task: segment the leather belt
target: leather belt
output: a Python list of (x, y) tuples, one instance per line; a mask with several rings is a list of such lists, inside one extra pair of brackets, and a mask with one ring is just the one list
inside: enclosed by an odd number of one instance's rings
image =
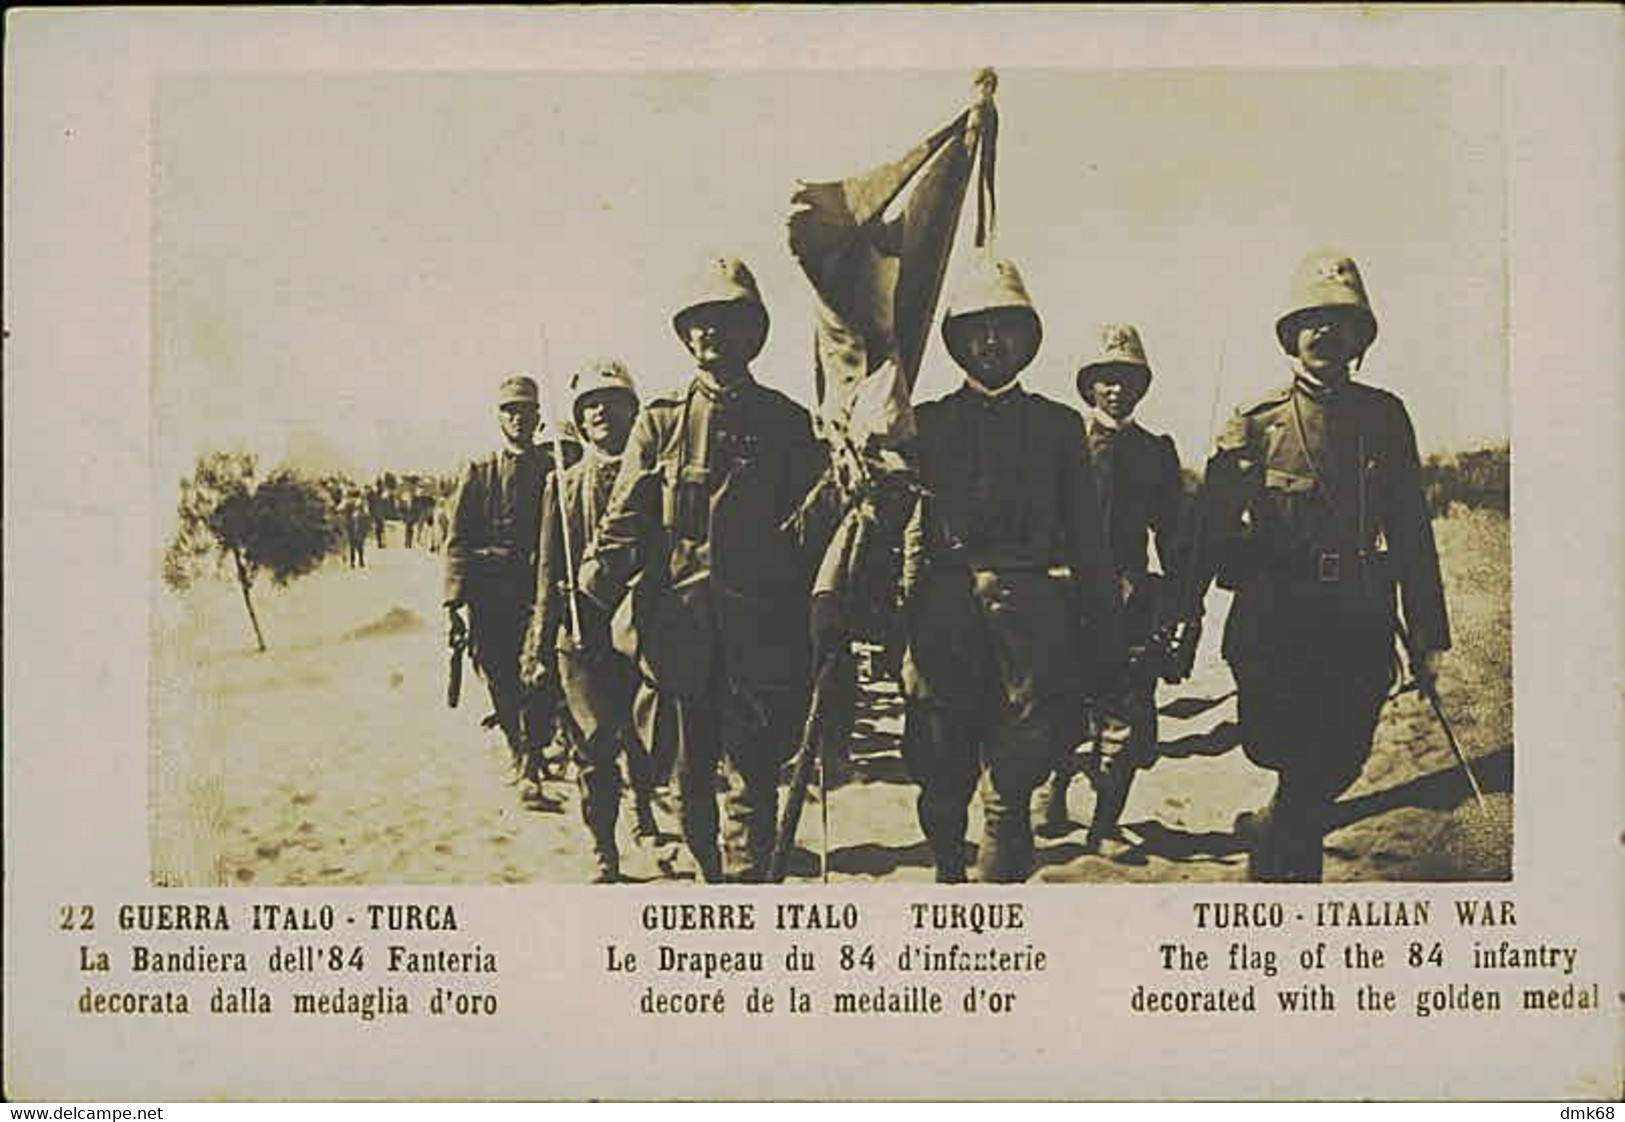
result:
[(1363, 568), (1376, 562), (1377, 555), (1349, 550), (1311, 550), (1304, 554), (1295, 554), (1275, 557), (1264, 567), (1272, 574), (1319, 584), (1335, 584), (1361, 579)]

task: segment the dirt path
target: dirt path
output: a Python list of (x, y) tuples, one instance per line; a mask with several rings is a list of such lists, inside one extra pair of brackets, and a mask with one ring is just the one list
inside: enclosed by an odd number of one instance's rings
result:
[[(236, 589), (224, 584), (201, 586), (182, 602), (163, 595), (154, 602), (152, 813), (156, 878), (166, 883), (264, 885), (583, 883), (592, 869), (572, 787), (558, 784), (569, 805), (553, 814), (527, 808), (508, 783), (507, 750), (477, 723), (487, 704), (482, 683), (470, 675), (461, 709), (446, 709), (438, 557), (394, 547), (370, 552), (367, 570), (331, 567), (285, 590), (262, 589), (256, 598), (271, 651), (253, 654)], [(1505, 876), (1510, 861), (1510, 655), (1502, 666), (1496, 630), (1510, 624), (1489, 526), (1477, 517), (1441, 526), (1442, 552), (1472, 560), (1452, 569), (1450, 595), (1465, 655), (1451, 661), (1445, 700), (1476, 690), (1474, 706), (1459, 705), (1462, 738), (1478, 747), (1493, 814), (1475, 810), (1425, 707), (1413, 695), (1391, 703), (1369, 769), (1340, 807), (1342, 825), (1328, 839), (1327, 880), (1457, 879)], [(1122, 820), (1136, 847), (1114, 861), (1082, 852), (1082, 825), (1064, 837), (1039, 839), (1037, 881), (1241, 881), (1246, 863), (1229, 831), (1234, 814), (1267, 800), (1273, 779), (1249, 763), (1235, 743), (1233, 682), (1216, 652), (1224, 605), (1215, 593), (1196, 673), (1189, 682), (1161, 693), (1163, 758), (1138, 778)], [(892, 687), (868, 690), (848, 777), (829, 798), (831, 880), (927, 882), (932, 868), (914, 817), (914, 795), (897, 750), (902, 705)], [(823, 816), (815, 798), (803, 816), (792, 879), (817, 879)], [(626, 841), (626, 872), (635, 877), (658, 877), (653, 860)], [(1093, 795), (1081, 780), (1072, 789), (1071, 818), (1086, 824)], [(974, 808), (970, 836), (981, 828)]]

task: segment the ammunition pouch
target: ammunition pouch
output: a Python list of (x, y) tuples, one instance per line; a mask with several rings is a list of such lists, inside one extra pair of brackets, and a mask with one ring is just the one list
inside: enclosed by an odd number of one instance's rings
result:
[(666, 692), (693, 699), (704, 697), (711, 678), (711, 669), (715, 654), (715, 634), (709, 573), (699, 573), (676, 585), (640, 580), (626, 595), (612, 627), (617, 649), (636, 658), (640, 674)]
[(697, 543), (706, 541), (709, 535), (711, 508), (711, 485), (710, 472), (705, 466), (674, 463), (667, 466), (662, 475), (661, 523), (673, 538)]

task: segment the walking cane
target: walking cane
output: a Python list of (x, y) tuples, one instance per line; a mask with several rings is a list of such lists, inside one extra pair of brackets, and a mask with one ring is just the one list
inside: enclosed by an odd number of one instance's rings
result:
[[(1440, 726), (1461, 770), (1465, 774), (1481, 812), (1487, 813), (1488, 809), (1482, 788), (1454, 733), (1453, 729), (1443, 710), (1436, 684), (1425, 682), (1416, 676), (1413, 665), (1412, 675), (1416, 689), (1427, 701)], [(1395, 617), (1394, 628), (1406, 651), (1410, 652), (1409, 633), (1403, 624)]]
[(829, 881), (830, 830), (829, 825), (829, 789), (827, 781), (827, 757), (823, 738), (820, 736), (818, 748), (819, 794), (821, 825), (821, 843), (820, 866), (821, 882), (827, 885)]

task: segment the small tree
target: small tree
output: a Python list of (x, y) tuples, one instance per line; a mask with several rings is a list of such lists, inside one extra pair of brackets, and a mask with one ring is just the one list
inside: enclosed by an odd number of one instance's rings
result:
[(284, 467), (256, 484), (257, 460), (250, 452), (217, 452), (200, 456), (192, 477), (181, 480), (177, 534), (166, 550), (162, 571), (163, 582), (174, 592), (186, 591), (205, 568), (212, 566), (217, 573), (230, 561), (260, 652), (267, 648), (251, 597), (252, 586), (262, 570), (279, 586), (314, 570), (334, 547), (339, 531), (338, 516), (320, 484)]

